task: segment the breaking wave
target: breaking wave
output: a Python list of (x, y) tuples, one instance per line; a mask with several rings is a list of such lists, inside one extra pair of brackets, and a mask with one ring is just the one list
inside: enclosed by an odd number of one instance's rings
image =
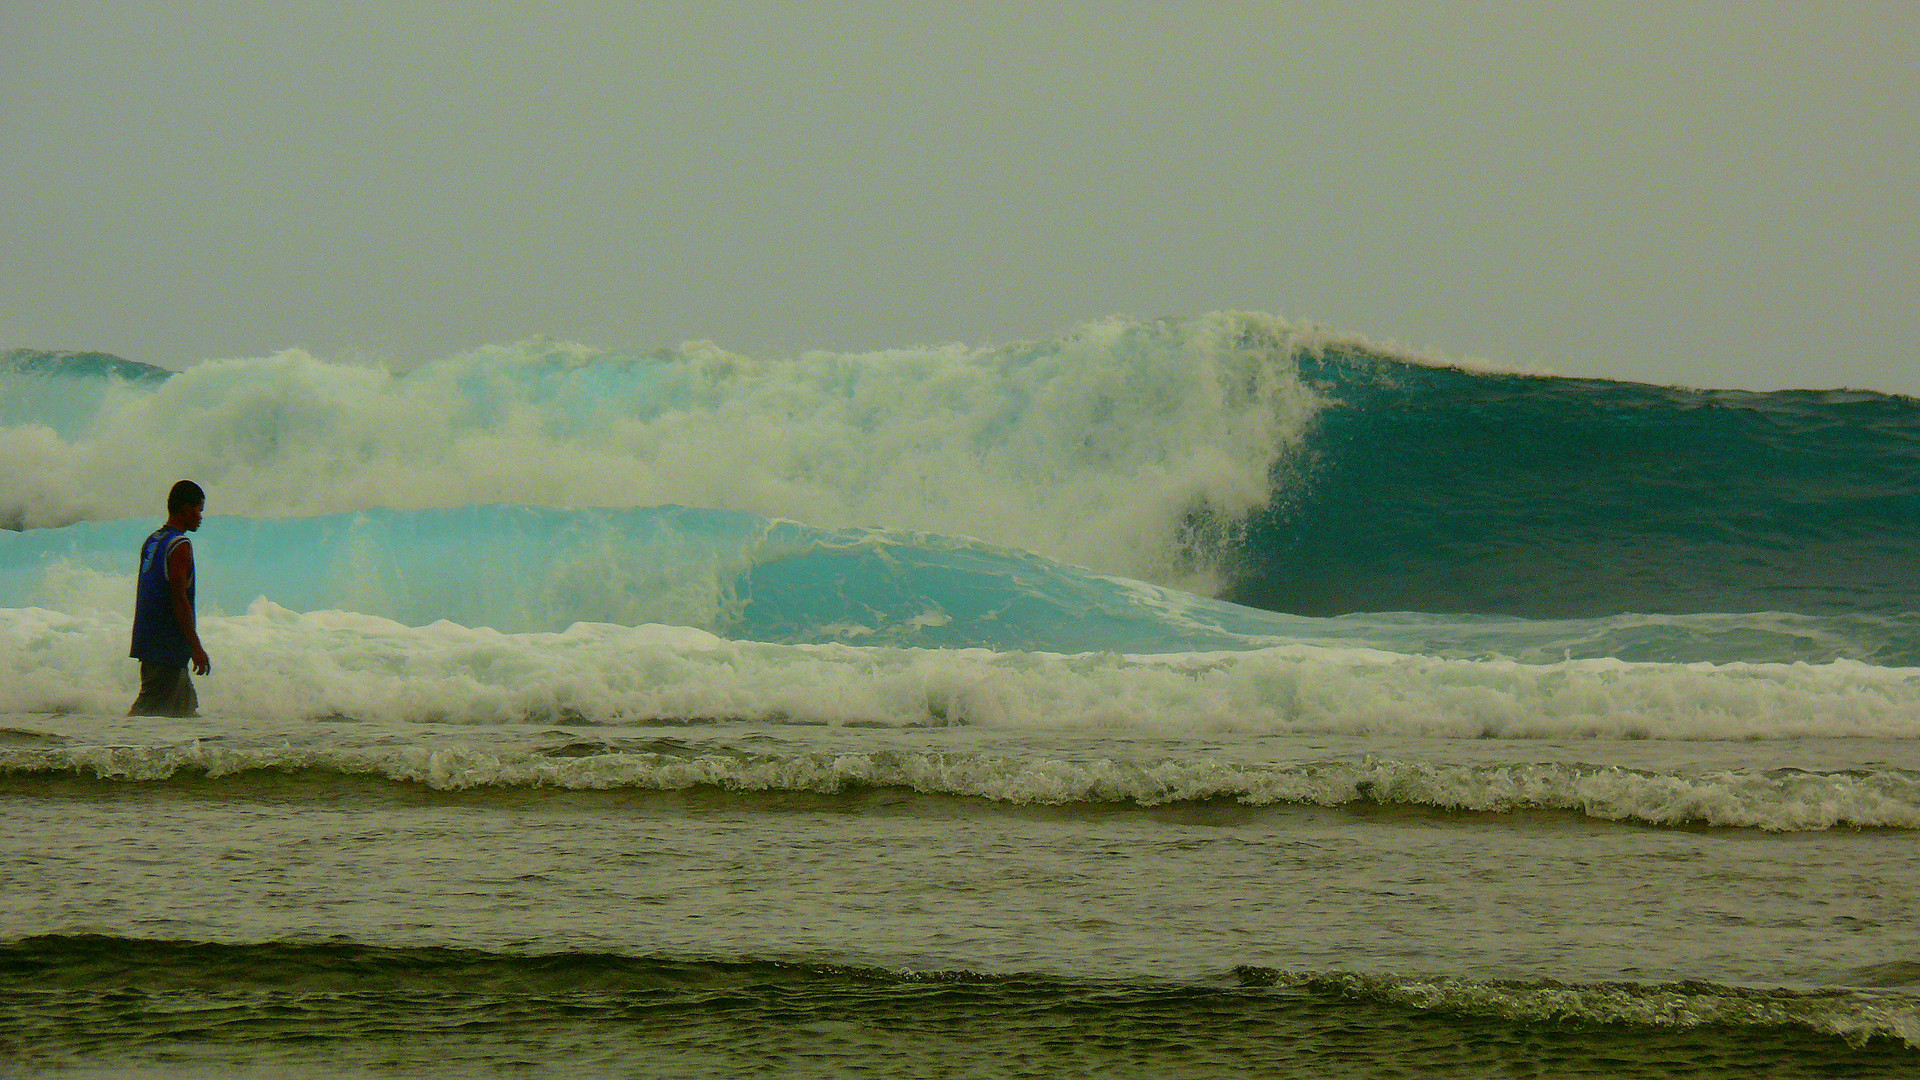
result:
[(321, 783), (340, 777), (368, 777), (447, 790), (523, 789), (680, 791), (704, 786), (738, 793), (787, 792), (829, 795), (879, 788), (1014, 804), (1128, 803), (1143, 806), (1228, 799), (1248, 806), (1378, 804), (1488, 813), (1568, 811), (1601, 820), (1663, 825), (1700, 824), (1787, 832), (1849, 827), (1920, 829), (1920, 772), (1894, 770), (1821, 773), (1790, 769), (1669, 774), (1617, 767), (1545, 763), (1496, 766), (1440, 765), (1378, 758), (1299, 764), (1255, 764), (1193, 758), (1137, 762), (884, 750), (862, 753), (777, 754), (624, 745), (619, 741), (572, 739), (524, 754), (466, 747), (233, 747), (206, 742), (161, 746), (0, 746), (0, 774), (23, 776), (75, 775), (138, 783), (200, 777), (241, 784), (262, 773), (300, 774)]

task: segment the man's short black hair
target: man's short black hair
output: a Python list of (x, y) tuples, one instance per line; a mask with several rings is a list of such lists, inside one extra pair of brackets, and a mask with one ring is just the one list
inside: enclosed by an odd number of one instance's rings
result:
[(167, 500), (167, 509), (169, 514), (179, 513), (190, 507), (204, 506), (205, 500), (204, 492), (198, 484), (190, 480), (180, 480), (171, 488)]

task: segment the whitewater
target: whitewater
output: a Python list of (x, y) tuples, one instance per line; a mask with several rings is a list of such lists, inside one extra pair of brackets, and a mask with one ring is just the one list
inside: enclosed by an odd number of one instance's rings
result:
[[(0, 357), (0, 836), (0, 1055), (39, 1075), (687, 1075), (1241, 1075), (1891, 1075), (1920, 1063), (1920, 756), (1920, 401), (1858, 390), (1713, 391), (1482, 370), (1252, 313), (1094, 323), (1053, 341), (754, 358), (702, 343), (635, 355), (542, 341), (486, 348), (403, 371), (288, 352), (164, 371), (105, 354), (17, 351)], [(137, 551), (179, 477), (209, 492), (197, 550), (200, 631), (214, 662), (197, 719), (127, 718), (138, 666), (126, 658)]]

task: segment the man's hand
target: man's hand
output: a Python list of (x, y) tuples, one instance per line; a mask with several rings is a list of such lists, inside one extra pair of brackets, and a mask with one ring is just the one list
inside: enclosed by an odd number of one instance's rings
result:
[(192, 665), (193, 673), (202, 676), (209, 674), (210, 670), (210, 660), (203, 648), (196, 642), (192, 648)]

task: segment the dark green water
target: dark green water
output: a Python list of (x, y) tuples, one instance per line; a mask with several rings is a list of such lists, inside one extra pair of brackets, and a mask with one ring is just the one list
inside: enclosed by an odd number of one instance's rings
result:
[[(137, 1075), (384, 1075), (673, 1076), (754, 1074), (808, 1077), (1188, 1076), (1484, 1077), (1897, 1076), (1916, 1067), (1911, 1049), (1885, 1037), (1855, 1045), (1793, 1025), (1703, 1024), (1674, 1029), (1550, 1019), (1516, 1022), (1492, 1008), (1467, 1012), (1413, 1008), (1386, 1000), (1364, 981), (1330, 978), (1291, 981), (1248, 970), (1222, 986), (1136, 985), (947, 973), (915, 975), (779, 963), (668, 962), (589, 954), (505, 955), (458, 950), (373, 948), (349, 945), (228, 947), (96, 937), (32, 938), (0, 948), (0, 1053), (18, 1069), (52, 1074), (137, 1068)], [(1818, 1005), (1818, 997), (1753, 994), (1756, 1007)], [(1707, 987), (1670, 988), (1696, 997)]]

